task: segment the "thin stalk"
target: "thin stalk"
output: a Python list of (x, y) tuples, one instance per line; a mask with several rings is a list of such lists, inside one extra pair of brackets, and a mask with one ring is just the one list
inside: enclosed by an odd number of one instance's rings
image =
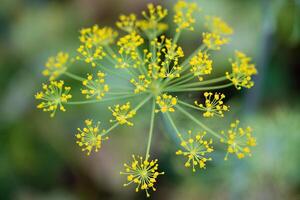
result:
[(180, 92), (195, 91), (202, 91), (213, 90), (220, 89), (232, 86), (234, 84), (232, 83), (228, 83), (228, 84), (217, 86), (205, 87), (189, 88), (185, 88), (179, 87), (175, 89), (169, 88), (163, 91), (168, 92)]
[(82, 81), (85, 80), (85, 79), (79, 76), (74, 74), (67, 71), (66, 70), (63, 74), (73, 79), (78, 81)]
[(187, 84), (181, 85), (179, 85), (179, 83), (181, 84), (184, 82), (182, 81), (181, 81), (171, 85), (172, 84), (169, 84), (171, 89), (172, 86), (172, 88), (176, 86), (183, 87), (193, 87), (200, 86), (204, 85), (211, 84), (227, 80), (227, 77), (225, 76), (221, 76), (223, 77), (215, 78), (210, 80), (204, 81), (195, 82)]
[(190, 108), (202, 111), (206, 111), (205, 110), (193, 105), (192, 105), (180, 100), (178, 100), (179, 103)]
[(148, 159), (150, 155), (149, 155), (152, 138), (153, 132), (154, 123), (155, 113), (155, 100), (153, 97), (152, 109), (151, 113), (150, 126), (148, 140), (146, 152), (145, 159), (146, 157), (146, 161)]
[(118, 122), (116, 123), (103, 133), (101, 136), (105, 136), (106, 135), (114, 129), (120, 124)]
[(222, 137), (222, 136), (211, 129), (205, 125), (197, 119), (192, 115), (189, 113), (184, 109), (181, 106), (177, 105), (176, 104), (176, 109), (177, 107), (180, 112), (181, 112), (193, 121), (204, 129), (211, 134), (219, 139), (223, 138)]
[(144, 105), (152, 96), (153, 95), (150, 95), (146, 98), (136, 106), (133, 110), (136, 111)]
[(87, 104), (96, 103), (105, 102), (109, 101), (122, 99), (132, 97), (136, 95), (137, 94), (133, 94), (129, 95), (114, 97), (102, 99), (97, 100), (99, 99), (89, 100), (81, 101), (67, 102), (63, 104), (72, 105), (76, 105)]

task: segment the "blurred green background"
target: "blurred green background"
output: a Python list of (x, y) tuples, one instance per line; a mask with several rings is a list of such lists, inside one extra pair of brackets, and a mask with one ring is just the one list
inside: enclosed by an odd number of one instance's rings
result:
[[(144, 193), (135, 193), (133, 188), (122, 188), (124, 178), (119, 175), (123, 163), (127, 161), (131, 154), (145, 152), (145, 136), (149, 125), (142, 122), (142, 118), (137, 118), (135, 128), (118, 129), (103, 146), (100, 152), (89, 157), (85, 156), (76, 145), (74, 135), (76, 128), (82, 126), (82, 121), (86, 118), (100, 119), (104, 106), (95, 105), (67, 108), (68, 112), (64, 114), (59, 113), (54, 119), (36, 109), (36, 103), (33, 96), (40, 88), (41, 83), (46, 79), (40, 75), (46, 59), (60, 50), (65, 51), (78, 47), (77, 39), (80, 28), (90, 26), (96, 23), (102, 25), (112, 25), (120, 13), (140, 12), (148, 2), (156, 2), (170, 8), (175, 1), (122, 0), (1, 0), (0, 11), (0, 126), (0, 199), (34, 200), (39, 199), (51, 200), (58, 199), (145, 199)], [(256, 78), (256, 86), (250, 90), (237, 91), (233, 88), (224, 92), (233, 98), (227, 103), (232, 107), (232, 111), (226, 118), (220, 120), (216, 119), (209, 122), (216, 127), (226, 127), (230, 121), (238, 117), (254, 128), (258, 141), (252, 157), (244, 160), (238, 160), (232, 157), (227, 162), (223, 161), (224, 151), (216, 151), (214, 159), (204, 171), (198, 170), (196, 174), (183, 167), (183, 160), (175, 155), (176, 145), (167, 133), (171, 132), (163, 121), (156, 126), (152, 153), (160, 159), (161, 167), (167, 174), (159, 178), (158, 191), (152, 194), (152, 199), (188, 199), (192, 200), (209, 199), (276, 199), (300, 199), (300, 103), (299, 99), (300, 95), (300, 0), (196, 0), (206, 13), (220, 16), (236, 30), (231, 43), (216, 55), (216, 73), (223, 73), (229, 66), (228, 57), (232, 56), (235, 49), (242, 50), (252, 57), (257, 64), (259, 74)], [(180, 42), (187, 54), (197, 47), (194, 45), (200, 42), (200, 29), (195, 32), (184, 35)], [(182, 119), (183, 127), (194, 125)]]

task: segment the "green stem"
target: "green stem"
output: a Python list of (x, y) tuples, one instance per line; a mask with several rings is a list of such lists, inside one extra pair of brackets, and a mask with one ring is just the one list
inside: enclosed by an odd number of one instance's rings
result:
[(184, 109), (181, 106), (177, 105), (176, 104), (176, 109), (177, 107), (180, 112), (181, 112), (193, 121), (204, 129), (211, 134), (216, 137), (220, 139), (222, 138), (222, 136), (211, 129), (205, 125), (197, 119), (192, 115), (189, 113)]
[(114, 129), (120, 124), (118, 123), (116, 123), (112, 126), (101, 135), (101, 136), (105, 136), (106, 135)]
[(155, 99), (153, 98), (152, 108), (151, 115), (150, 124), (149, 135), (148, 140), (146, 153), (145, 157), (146, 161), (148, 159), (150, 155), (149, 154), (151, 144), (153, 132), (154, 123), (155, 113)]
[(221, 76), (223, 77), (215, 78), (210, 80), (198, 82), (189, 83), (189, 84), (180, 85), (178, 84), (182, 84), (184, 82), (182, 81), (181, 81), (171, 85), (172, 84), (168, 84), (173, 88), (174, 86), (178, 86), (179, 85), (179, 87), (191, 87), (200, 86), (204, 85), (211, 84), (227, 80), (227, 77), (225, 76)]
[(136, 111), (144, 105), (152, 96), (153, 95), (150, 95), (146, 98), (136, 106), (133, 110)]
[(64, 74), (65, 75), (69, 77), (78, 81), (82, 81), (85, 80), (85, 79), (81, 77), (67, 71), (65, 71)]
[(180, 100), (178, 100), (179, 103), (190, 108), (196, 109), (197, 110), (204, 111), (204, 110), (200, 108), (193, 105), (192, 105)]
[(74, 105), (89, 104), (94, 103), (105, 102), (109, 101), (122, 99), (134, 96), (137, 94), (130, 94), (132, 95), (127, 95), (120, 97), (114, 97), (102, 99), (98, 100), (99, 99), (89, 100), (81, 101), (67, 102), (64, 104), (70, 105)]
[(168, 112), (166, 112), (166, 115), (171, 124), (172, 128), (175, 130), (176, 134), (179, 134), (180, 133), (173, 120)]
[(175, 89), (169, 88), (163, 91), (168, 92), (180, 92), (195, 91), (202, 91), (213, 90), (220, 89), (232, 86), (234, 84), (232, 83), (228, 83), (228, 84), (217, 86), (205, 87), (189, 88), (185, 88), (179, 87)]

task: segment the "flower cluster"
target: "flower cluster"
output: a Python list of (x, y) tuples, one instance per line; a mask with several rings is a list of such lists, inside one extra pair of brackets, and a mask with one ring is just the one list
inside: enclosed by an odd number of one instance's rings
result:
[[(209, 127), (210, 123), (204, 123), (215, 116), (223, 117), (225, 112), (229, 112), (229, 106), (224, 103), (225, 95), (221, 89), (233, 86), (237, 89), (250, 88), (254, 85), (253, 78), (257, 71), (250, 58), (245, 54), (239, 51), (235, 51), (235, 59), (230, 59), (232, 71), (226, 72), (218, 77), (214, 71), (212, 54), (218, 53), (224, 45), (230, 41), (230, 37), (234, 32), (232, 28), (220, 18), (215, 16), (207, 16), (205, 23), (206, 30), (202, 34), (197, 32), (199, 45), (190, 55), (186, 55), (186, 50), (182, 42), (182, 33), (189, 30), (193, 31), (198, 24), (196, 15), (200, 10), (197, 4), (183, 0), (179, 0), (174, 6), (173, 22), (176, 26), (167, 24), (164, 20), (168, 14), (168, 10), (159, 5), (149, 4), (146, 10), (141, 12), (141, 17), (132, 13), (120, 16), (115, 26), (120, 32), (111, 27), (95, 25), (81, 30), (77, 50), (69, 54), (60, 52), (56, 56), (50, 57), (45, 66), (43, 74), (49, 78), (50, 83), (43, 84), (42, 91), (36, 94), (36, 99), (41, 101), (37, 107), (47, 112), (53, 117), (57, 109), (65, 111), (65, 105), (73, 106), (109, 102), (108, 109), (99, 108), (113, 117), (105, 123), (103, 118), (101, 126), (108, 126), (107, 131), (100, 127), (100, 122), (93, 124), (93, 120), (86, 120), (84, 128), (77, 131), (76, 137), (77, 143), (88, 155), (99, 150), (103, 140), (117, 128), (123, 125), (134, 126), (136, 116), (143, 107), (151, 106), (149, 114), (149, 129), (144, 157), (134, 156), (130, 164), (125, 164), (125, 171), (121, 173), (127, 176), (127, 182), (125, 186), (136, 184), (136, 191), (144, 190), (147, 196), (150, 196), (150, 189), (154, 191), (158, 176), (164, 174), (158, 171), (158, 159), (150, 160), (152, 137), (155, 132), (156, 115), (161, 115), (165, 122), (170, 124), (173, 130), (167, 132), (181, 141), (181, 149), (175, 153), (187, 158), (184, 165), (196, 171), (197, 168), (205, 168), (213, 153), (213, 146), (220, 147), (212, 143), (212, 137), (217, 138), (221, 144), (227, 147), (226, 159), (229, 154), (236, 154), (239, 159), (251, 154), (249, 148), (255, 146), (256, 142), (251, 128), (238, 128), (239, 121), (232, 123), (230, 129), (226, 132), (216, 131)], [(76, 96), (80, 100), (71, 100), (70, 87), (64, 86), (64, 81), (57, 78), (78, 81), (83, 86)], [(175, 117), (180, 115), (196, 125), (199, 130), (196, 135), (189, 131), (178, 131), (190, 129), (183, 124), (179, 129)], [(83, 66), (81, 70), (82, 74), (74, 74), (69, 66), (74, 62)], [(205, 97), (201, 102), (193, 98), (192, 92)], [(148, 121), (145, 114), (143, 121)], [(202, 117), (207, 118), (204, 122)], [(171, 31), (166, 32), (170, 27)]]
[(243, 53), (239, 51), (234, 52), (236, 56), (235, 60), (231, 60), (232, 69), (232, 73), (226, 72), (226, 77), (230, 80), (231, 80), (237, 89), (241, 89), (242, 87), (249, 88), (253, 87), (254, 86), (254, 82), (253, 82), (251, 77), (256, 74), (257, 74), (257, 69), (256, 71), (255, 65), (250, 63), (251, 59), (252, 58), (248, 57)]
[(105, 130), (99, 130), (100, 122), (93, 126), (93, 122), (94, 121), (86, 119), (85, 122), (86, 127), (85, 127), (81, 130), (80, 128), (76, 129), (78, 130), (78, 133), (76, 135), (77, 142), (76, 142), (82, 149), (82, 151), (87, 151), (87, 155), (90, 155), (91, 151), (94, 149), (95, 152), (99, 152), (98, 151), (101, 147), (102, 141), (108, 139), (108, 137), (103, 137), (104, 133), (105, 135)]
[(72, 87), (64, 86), (64, 81), (51, 81), (49, 85), (45, 84), (43, 84), (43, 91), (39, 92), (35, 95), (35, 98), (42, 101), (41, 103), (37, 105), (37, 108), (42, 109), (47, 112), (51, 112), (51, 117), (54, 117), (56, 111), (58, 107), (61, 111), (65, 112), (66, 110), (63, 104), (68, 102), (68, 100), (72, 98), (72, 95), (70, 94), (69, 93)]
[(95, 96), (98, 100), (102, 99), (109, 90), (109, 86), (106, 84), (105, 83), (105, 78), (104, 80), (105, 75), (103, 72), (99, 71), (97, 73), (97, 79), (93, 79), (93, 75), (89, 74), (87, 75), (87, 79), (83, 80), (82, 83), (86, 88), (81, 90), (82, 94), (86, 95), (87, 100), (88, 99), (91, 98)]
[(216, 93), (214, 94), (211, 92), (205, 92), (204, 95), (205, 99), (205, 103), (204, 105), (200, 103), (199, 105), (198, 101), (196, 101), (194, 102), (196, 106), (205, 111), (203, 114), (204, 117), (212, 117), (215, 115), (222, 117), (224, 117), (223, 111), (228, 111), (228, 106), (224, 105), (223, 99), (225, 98), (225, 95), (220, 93)]
[(252, 130), (250, 127), (244, 128), (240, 128), (239, 125), (239, 120), (236, 120), (236, 121), (230, 124), (230, 129), (229, 129), (226, 134), (223, 130), (221, 133), (224, 137), (221, 138), (221, 142), (226, 144), (228, 145), (227, 149), (227, 153), (225, 157), (225, 160), (229, 159), (228, 158), (228, 154), (236, 154), (236, 156), (240, 159), (245, 157), (246, 155), (251, 156), (251, 149), (249, 148), (256, 146), (256, 140), (252, 135)]
[(124, 164), (125, 170), (124, 172), (120, 172), (120, 174), (128, 176), (127, 177), (127, 179), (128, 183), (124, 184), (124, 186), (128, 186), (132, 183), (137, 184), (135, 191), (137, 192), (140, 190), (144, 190), (148, 198), (150, 195), (148, 192), (149, 188), (156, 192), (156, 187), (155, 189), (154, 185), (156, 182), (157, 177), (164, 174), (164, 172), (158, 172), (158, 161), (157, 159), (153, 160), (144, 159), (143, 157), (139, 156), (132, 155), (133, 161), (129, 164)]
[(185, 167), (190, 167), (192, 164), (193, 172), (195, 172), (196, 171), (195, 166), (199, 165), (199, 168), (205, 168), (206, 164), (206, 162), (211, 160), (213, 159), (205, 157), (206, 153), (210, 153), (213, 151), (213, 147), (211, 146), (212, 142), (212, 138), (208, 141), (203, 139), (204, 135), (205, 136), (206, 132), (201, 133), (201, 132), (197, 133), (194, 137), (192, 134), (192, 132), (190, 129), (188, 132), (188, 138), (186, 139), (180, 134), (178, 134), (179, 137), (181, 141), (181, 145), (183, 149), (184, 150), (178, 150), (175, 155), (182, 155), (188, 158), (188, 159), (185, 164)]
[(66, 71), (68, 62), (69, 60), (69, 55), (68, 53), (60, 52), (55, 56), (49, 57), (47, 63), (46, 61), (45, 67), (46, 69), (42, 72), (44, 76), (49, 76), (49, 80), (54, 80)]
[(112, 122), (117, 122), (122, 125), (123, 124), (127, 124), (129, 126), (133, 126), (133, 123), (127, 120), (130, 119), (137, 113), (133, 110), (131, 110), (131, 107), (130, 102), (125, 103), (127, 104), (121, 105), (118, 104), (113, 107), (109, 107), (109, 111), (110, 109), (114, 118), (115, 116), (115, 120), (109, 120)]

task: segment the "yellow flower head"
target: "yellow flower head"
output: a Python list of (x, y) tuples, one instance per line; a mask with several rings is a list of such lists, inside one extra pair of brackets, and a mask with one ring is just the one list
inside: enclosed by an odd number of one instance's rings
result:
[(117, 122), (122, 125), (125, 124), (127, 124), (129, 126), (133, 126), (133, 123), (127, 120), (133, 118), (136, 113), (136, 111), (135, 110), (131, 110), (130, 102), (125, 103), (127, 104), (121, 105), (118, 104), (113, 107), (114, 108), (110, 107), (109, 106), (109, 110), (111, 110), (112, 114), (115, 118), (115, 120), (110, 120), (110, 122)]
[(158, 160), (156, 159), (151, 161), (147, 159), (144, 160), (143, 157), (139, 156), (132, 155), (133, 161), (129, 164), (124, 163), (125, 170), (124, 172), (120, 172), (120, 174), (128, 176), (127, 177), (127, 181), (129, 182), (123, 185), (127, 186), (133, 183), (137, 185), (135, 191), (137, 192), (140, 190), (144, 190), (146, 193), (147, 197), (150, 197), (148, 190), (151, 189), (156, 192), (156, 187), (155, 189), (154, 185), (157, 181), (157, 177), (164, 174), (164, 172), (158, 172)]
[(137, 48), (144, 43), (144, 39), (139, 35), (135, 32), (130, 32), (132, 33), (128, 34), (118, 40), (117, 44), (120, 48), (119, 49), (119, 53), (122, 54), (130, 55), (130, 56), (133, 60), (137, 60), (138, 58)]
[(42, 72), (44, 76), (49, 76), (49, 80), (51, 81), (54, 80), (62, 74), (67, 70), (67, 64), (69, 60), (69, 55), (68, 53), (60, 52), (55, 56), (49, 57), (47, 63), (46, 61), (45, 67), (46, 69)]
[(196, 11), (197, 11), (198, 7), (196, 3), (189, 3), (183, 0), (179, 0), (175, 5), (174, 7), (175, 13), (173, 21), (177, 24), (177, 27), (176, 32), (180, 32), (181, 30), (186, 29), (193, 31), (194, 29), (193, 25), (195, 24), (195, 17), (193, 16)]
[(101, 147), (102, 141), (108, 139), (108, 137), (104, 137), (104, 139), (102, 135), (105, 133), (105, 130), (99, 130), (100, 122), (99, 122), (95, 125), (93, 125), (93, 122), (94, 121), (86, 119), (85, 122), (86, 127), (85, 127), (81, 130), (80, 128), (76, 129), (78, 130), (78, 133), (76, 135), (76, 139), (77, 139), (76, 143), (82, 148), (82, 151), (87, 151), (87, 155), (91, 155), (89, 154), (94, 150), (96, 153)]
[(159, 35), (168, 30), (168, 25), (165, 23), (159, 22), (155, 22), (147, 20), (141, 20), (137, 21), (137, 27), (141, 29), (148, 38), (151, 39), (155, 38)]
[(43, 101), (39, 104), (38, 104), (37, 108), (41, 109), (46, 112), (51, 112), (50, 116), (53, 118), (58, 107), (62, 112), (66, 111), (63, 105), (65, 103), (72, 97), (72, 95), (68, 93), (70, 92), (71, 88), (66, 86), (64, 88), (64, 82), (62, 81), (51, 81), (49, 85), (45, 84), (43, 84), (43, 91), (39, 92), (35, 95), (35, 98)]
[(203, 45), (204, 43), (206, 47), (211, 50), (220, 50), (222, 46), (228, 43), (230, 41), (226, 38), (222, 38), (219, 34), (213, 33), (203, 33)]
[(214, 94), (211, 92), (205, 92), (204, 95), (205, 99), (205, 103), (204, 105), (200, 103), (199, 105), (198, 101), (193, 102), (198, 106), (198, 107), (204, 111), (205, 111), (203, 114), (204, 117), (212, 117), (216, 115), (222, 117), (224, 117), (223, 111), (229, 111), (229, 106), (224, 105), (223, 99), (225, 98), (225, 95), (220, 93), (216, 93)]
[(149, 4), (147, 5), (148, 11), (149, 12), (143, 11), (142, 14), (147, 20), (155, 22), (159, 22), (160, 21), (167, 16), (168, 12), (166, 8), (165, 10), (161, 5), (154, 6), (153, 4)]
[(200, 169), (205, 169), (206, 163), (208, 161), (213, 160), (204, 156), (208, 153), (210, 153), (213, 151), (213, 147), (211, 146), (212, 142), (212, 138), (208, 141), (203, 139), (204, 135), (205, 136), (206, 132), (201, 133), (201, 132), (197, 133), (194, 137), (191, 130), (189, 130), (188, 133), (188, 138), (185, 139), (181, 134), (178, 134), (179, 137), (181, 141), (181, 145), (183, 149), (184, 150), (178, 150), (175, 155), (182, 155), (187, 157), (188, 159), (185, 164), (185, 167), (190, 167), (192, 166), (194, 172), (196, 171), (195, 167), (199, 166)]
[(156, 101), (156, 102), (160, 107), (160, 109), (159, 110), (155, 110), (155, 112), (157, 112), (161, 111), (162, 113), (169, 112), (175, 112), (174, 106), (176, 105), (178, 101), (177, 97), (173, 97), (172, 95), (169, 95), (165, 93), (165, 94), (160, 95), (162, 96), (157, 96)]
[(209, 58), (209, 54), (208, 54), (205, 52), (203, 52), (199, 51), (197, 55), (193, 57), (190, 61), (191, 68), (191, 72), (195, 75), (194, 76), (198, 77), (199, 81), (202, 81), (203, 79), (203, 75), (206, 75), (211, 74), (212, 70), (212, 62), (214, 62), (210, 59)]
[(119, 20), (120, 21), (116, 22), (116, 26), (122, 30), (126, 32), (130, 33), (136, 30), (136, 28), (137, 18), (135, 14), (131, 14), (127, 16), (125, 15), (120, 15)]
[(244, 158), (246, 155), (251, 156), (251, 152), (250, 148), (254, 146), (256, 146), (256, 138), (252, 136), (252, 130), (250, 127), (244, 128), (239, 128), (239, 120), (234, 121), (236, 122), (231, 123), (230, 128), (226, 133), (223, 131), (220, 133), (224, 135), (224, 136), (221, 140), (222, 143), (226, 143), (228, 145), (227, 148), (227, 153), (225, 157), (226, 161), (228, 157), (228, 154), (236, 154), (236, 156), (240, 159)]
[(81, 92), (85, 95), (87, 99), (94, 97), (95, 97), (100, 100), (101, 99), (102, 99), (109, 90), (109, 86), (106, 84), (105, 83), (105, 75), (103, 72), (99, 71), (98, 71), (96, 79), (93, 79), (93, 75), (89, 74), (87, 75), (87, 79), (83, 80), (82, 83), (85, 87), (85, 89), (82, 89)]
[(80, 46), (77, 50), (77, 52), (80, 54), (75, 58), (78, 60), (82, 60), (87, 63), (90, 64), (91, 64), (92, 67), (96, 67), (97, 63), (97, 61), (101, 61), (106, 55), (106, 54), (104, 51), (102, 46), (96, 46), (98, 47), (91, 46), (87, 46), (85, 43), (84, 45), (80, 45)]
[(225, 22), (220, 18), (219, 17), (211, 16), (206, 16), (206, 23), (205, 25), (210, 31), (219, 35), (232, 35), (233, 33), (233, 29)]
[(133, 79), (132, 78), (130, 82), (135, 86), (134, 93), (138, 93), (146, 91), (146, 90), (149, 86), (151, 82), (151, 80), (148, 80), (145, 75), (139, 75), (138, 78), (138, 80)]
[(252, 76), (258, 73), (257, 72), (257, 71), (254, 64), (250, 63), (251, 62), (251, 58), (246, 56), (245, 54), (239, 51), (236, 51), (235, 54), (236, 57), (235, 60), (230, 60), (232, 67), (232, 72), (230, 75), (227, 71), (226, 74), (227, 78), (232, 81), (232, 82), (235, 86), (237, 89), (241, 89), (242, 87), (249, 88), (253, 87), (254, 86), (254, 82), (252, 80)]
[(80, 35), (79, 39), (82, 44), (84, 44), (89, 47), (93, 46), (97, 47), (98, 46), (105, 46), (114, 43), (115, 40), (118, 35), (118, 32), (109, 27), (105, 27), (101, 28), (97, 25), (93, 25), (95, 26), (89, 28), (85, 28), (80, 31), (81, 35)]

